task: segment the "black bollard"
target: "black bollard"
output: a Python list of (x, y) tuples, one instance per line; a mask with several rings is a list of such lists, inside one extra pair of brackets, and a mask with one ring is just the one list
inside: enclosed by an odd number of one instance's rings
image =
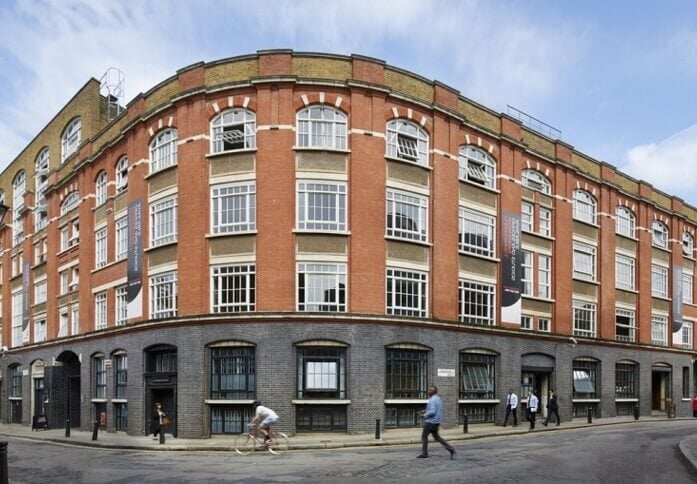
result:
[(590, 406), (587, 409), (587, 421), (590, 425), (592, 422), (592, 410)]
[(159, 437), (159, 444), (165, 444), (165, 429), (163, 425), (160, 426)]
[(380, 418), (376, 418), (375, 427), (375, 438), (376, 440), (380, 440), (381, 438), (381, 428), (380, 423), (381, 425), (381, 420)]
[(636, 405), (634, 407), (634, 418), (635, 420), (639, 420), (639, 407), (640, 406)]
[(0, 484), (8, 484), (9, 480), (8, 471), (8, 456), (7, 452), (8, 442), (0, 442)]
[(468, 433), (468, 416), (466, 413), (463, 417), (463, 433)]
[(98, 419), (96, 420), (95, 420), (93, 428), (92, 440), (94, 441), (98, 440), (98, 433), (99, 423), (99, 419)]
[(70, 420), (68, 419), (66, 419), (65, 428), (65, 437), (68, 438), (70, 437)]

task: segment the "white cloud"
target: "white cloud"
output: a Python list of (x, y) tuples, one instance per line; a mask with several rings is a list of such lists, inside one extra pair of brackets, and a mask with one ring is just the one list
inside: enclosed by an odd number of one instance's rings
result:
[(697, 189), (697, 124), (675, 134), (664, 140), (654, 143), (636, 146), (628, 150), (625, 157), (626, 161), (620, 168), (634, 177), (645, 180), (667, 193), (674, 193), (684, 197), (694, 198), (695, 189)]

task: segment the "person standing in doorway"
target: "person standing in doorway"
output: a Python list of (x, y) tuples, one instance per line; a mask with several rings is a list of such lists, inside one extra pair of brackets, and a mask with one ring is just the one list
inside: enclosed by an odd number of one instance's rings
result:
[(539, 402), (538, 398), (534, 392), (530, 391), (528, 395), (528, 401), (527, 403), (529, 416), (530, 426), (530, 430), (534, 430), (535, 426), (536, 414), (538, 410)]
[(161, 404), (159, 402), (155, 402), (152, 414), (151, 428), (153, 435), (153, 440), (157, 440), (159, 433), (164, 431), (163, 428), (163, 419), (166, 415), (162, 408)]
[(553, 413), (556, 417), (557, 426), (561, 425), (560, 424), (560, 419), (558, 411), (558, 398), (554, 391), (555, 390), (550, 390), (550, 397), (547, 403), (546, 407), (548, 411), (547, 416), (543, 422), (544, 427), (548, 425), (548, 423), (551, 419)]
[(505, 415), (504, 426), (506, 428), (510, 413), (513, 415), (513, 425), (515, 428), (518, 424), (517, 418), (518, 396), (510, 388), (506, 400)]
[(427, 393), (429, 397), (425, 411), (423, 412), (424, 424), (422, 435), (422, 453), (416, 458), (428, 458), (428, 438), (429, 434), (433, 434), (435, 440), (441, 443), (447, 449), (452, 460), (456, 452), (454, 448), (449, 443), (439, 436), (439, 427), (443, 420), (442, 402), (437, 392), (437, 388), (433, 385), (428, 388)]

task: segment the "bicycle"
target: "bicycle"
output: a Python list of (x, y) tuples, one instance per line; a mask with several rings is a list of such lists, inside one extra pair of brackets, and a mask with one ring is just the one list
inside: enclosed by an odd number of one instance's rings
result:
[(245, 456), (250, 454), (258, 449), (264, 448), (274, 455), (278, 455), (288, 450), (290, 446), (290, 441), (287, 435), (281, 432), (277, 432), (270, 427), (268, 428), (271, 441), (267, 444), (264, 443), (264, 434), (255, 426), (248, 424), (249, 431), (238, 436), (235, 441), (235, 449), (236, 453)]

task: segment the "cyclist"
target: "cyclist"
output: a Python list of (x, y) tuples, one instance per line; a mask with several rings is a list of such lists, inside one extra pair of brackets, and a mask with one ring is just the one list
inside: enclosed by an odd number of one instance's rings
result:
[(269, 408), (262, 405), (260, 401), (255, 400), (252, 405), (255, 415), (251, 423), (252, 427), (260, 423), (259, 427), (264, 436), (264, 445), (268, 445), (271, 441), (269, 434), (269, 428), (278, 421), (279, 417), (274, 411)]

